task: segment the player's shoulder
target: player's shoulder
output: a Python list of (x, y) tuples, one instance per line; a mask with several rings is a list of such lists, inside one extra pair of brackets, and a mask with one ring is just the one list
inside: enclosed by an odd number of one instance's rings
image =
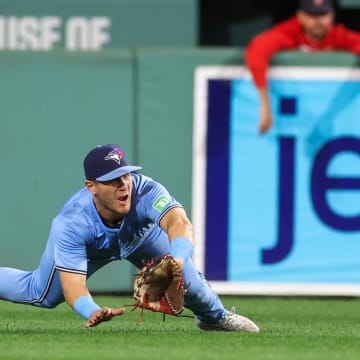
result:
[(355, 32), (342, 23), (337, 23), (332, 26), (331, 31), (334, 33), (341, 34)]
[(56, 219), (70, 223), (73, 222), (79, 222), (80, 219), (86, 217), (90, 212), (92, 204), (92, 196), (86, 188), (82, 188), (82, 189), (78, 191), (70, 197), (60, 210), (56, 218)]
[(162, 185), (161, 184), (152, 178), (148, 176), (141, 174), (137, 173), (133, 173), (132, 175), (133, 181), (133, 191), (139, 193), (139, 194), (144, 193), (144, 191), (151, 189), (149, 188), (159, 187)]
[(166, 198), (171, 199), (172, 198), (165, 186), (159, 182), (148, 176), (143, 175), (139, 174), (133, 174), (133, 201), (138, 204), (142, 204), (146, 206), (153, 203), (157, 198), (161, 197), (166, 196)]
[(275, 41), (279, 39), (296, 37), (301, 31), (301, 27), (296, 17), (295, 16), (276, 23), (274, 25), (255, 36), (253, 40), (249, 45), (253, 45), (254, 43), (260, 46), (267, 45), (269, 41)]

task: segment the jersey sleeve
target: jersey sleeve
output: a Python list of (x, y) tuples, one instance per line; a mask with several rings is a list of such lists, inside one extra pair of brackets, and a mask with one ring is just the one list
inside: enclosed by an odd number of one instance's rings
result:
[(151, 222), (159, 224), (162, 217), (171, 209), (175, 207), (183, 207), (175, 198), (171, 196), (167, 189), (159, 183), (150, 179), (149, 179), (146, 184), (139, 199), (139, 209)]
[(271, 59), (274, 54), (280, 51), (294, 49), (298, 41), (298, 31), (296, 22), (293, 18), (278, 24), (268, 30), (261, 33), (254, 38), (247, 46), (245, 50), (245, 61), (248, 68), (252, 75), (253, 81), (258, 88), (265, 87), (267, 83), (266, 73)]
[(55, 219), (52, 225), (50, 235), (53, 239), (55, 246), (55, 266), (58, 270), (75, 273), (83, 274), (87, 274), (87, 261), (86, 240), (89, 236), (89, 230), (81, 223), (71, 222), (65, 222), (61, 219)]
[(343, 50), (351, 52), (357, 55), (360, 55), (360, 33), (347, 28), (344, 25), (340, 24), (335, 27), (334, 32), (334, 48), (338, 50)]

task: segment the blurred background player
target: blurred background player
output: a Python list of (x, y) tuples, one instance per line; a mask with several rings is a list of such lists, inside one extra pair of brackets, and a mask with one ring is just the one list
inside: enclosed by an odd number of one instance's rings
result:
[(85, 187), (71, 197), (53, 220), (48, 241), (39, 266), (35, 271), (24, 271), (12, 268), (0, 268), (0, 298), (17, 303), (28, 304), (48, 308), (56, 307), (65, 300), (77, 314), (86, 319), (85, 326), (90, 327), (123, 314), (124, 308), (114, 309), (100, 306), (94, 302), (86, 284), (88, 278), (99, 269), (112, 261), (126, 259), (139, 268), (143, 268), (143, 261), (148, 261), (155, 257), (171, 254), (182, 269), (185, 283), (188, 287), (185, 297), (185, 306), (196, 314), (195, 321), (197, 326), (204, 330), (243, 331), (259, 332), (257, 325), (247, 318), (225, 309), (219, 297), (214, 293), (202, 274), (197, 271), (191, 259), (193, 251), (193, 231), (192, 226), (181, 204), (174, 199), (162, 185), (150, 178), (135, 172), (142, 167), (129, 165), (121, 148), (116, 145), (109, 144), (96, 147), (89, 152), (84, 161)]
[(246, 64), (252, 74), (253, 80), (259, 94), (260, 104), (259, 124), (258, 127), (261, 134), (266, 132), (272, 126), (273, 120), (271, 106), (269, 97), (266, 73), (271, 59), (274, 54), (280, 51), (293, 50), (300, 50), (308, 52), (337, 50), (340, 51), (349, 51), (358, 55), (360, 54), (360, 33), (349, 29), (343, 25), (334, 23), (335, 14), (333, 4), (331, 0), (300, 0), (298, 10), (294, 16), (286, 20), (275, 25), (268, 30), (257, 35), (248, 45), (245, 52)]

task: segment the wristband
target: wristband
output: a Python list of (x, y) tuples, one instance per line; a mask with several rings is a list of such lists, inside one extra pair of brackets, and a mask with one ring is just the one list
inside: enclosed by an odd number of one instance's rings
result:
[(178, 258), (180, 259), (185, 263), (188, 258), (190, 258), (193, 252), (194, 247), (190, 240), (184, 237), (177, 237), (171, 241), (170, 246), (170, 253), (174, 258)]
[(76, 313), (87, 320), (90, 318), (93, 313), (94, 312), (100, 309), (99, 305), (96, 304), (90, 296), (82, 296), (77, 299), (73, 305), (73, 309), (74, 309)]

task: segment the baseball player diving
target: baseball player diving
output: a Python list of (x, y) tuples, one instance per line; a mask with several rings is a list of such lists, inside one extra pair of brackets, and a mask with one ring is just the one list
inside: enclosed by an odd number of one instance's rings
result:
[(161, 184), (137, 172), (141, 167), (128, 164), (123, 150), (118, 145), (108, 144), (98, 146), (91, 150), (84, 159), (85, 187), (76, 192), (64, 205), (52, 222), (48, 240), (38, 268), (33, 271), (23, 271), (18, 269), (5, 267), (0, 268), (0, 299), (16, 303), (48, 308), (53, 308), (65, 301), (80, 316), (86, 320), (85, 327), (91, 327), (125, 313), (125, 308), (100, 307), (93, 299), (87, 287), (87, 279), (104, 265), (116, 260), (128, 260), (138, 268), (142, 268), (143, 262), (153, 258), (170, 254), (181, 268), (185, 283), (188, 287), (184, 297), (185, 307), (194, 312), (196, 325), (203, 330), (236, 331), (258, 332), (259, 328), (252, 320), (225, 309), (220, 299), (212, 290), (202, 274), (197, 271), (191, 258), (193, 251), (193, 233), (192, 226), (181, 204), (173, 198)]

